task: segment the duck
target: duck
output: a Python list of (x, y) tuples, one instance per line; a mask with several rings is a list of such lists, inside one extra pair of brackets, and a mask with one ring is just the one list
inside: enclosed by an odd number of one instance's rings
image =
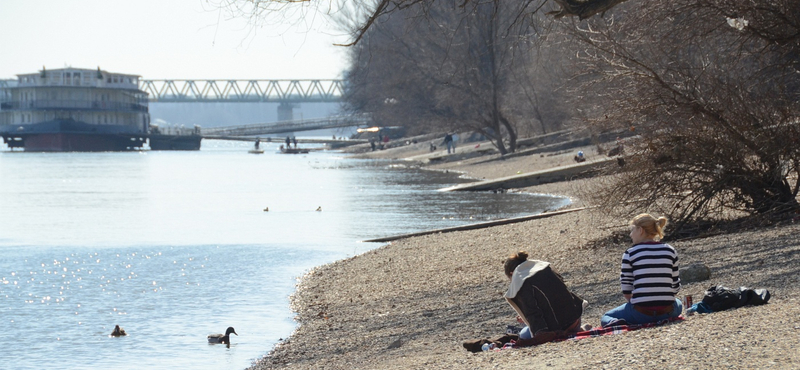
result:
[(211, 334), (207, 336), (208, 343), (217, 344), (225, 344), (230, 345), (230, 340), (229, 335), (232, 333), (238, 335), (233, 327), (228, 327), (225, 334)]
[(116, 325), (110, 336), (117, 337), (122, 336), (126, 336), (127, 334), (124, 329), (123, 329), (118, 325)]
[(316, 211), (321, 212), (322, 211), (322, 207), (320, 205), (316, 210)]
[(266, 207), (262, 210), (265, 212), (269, 212), (269, 207)]

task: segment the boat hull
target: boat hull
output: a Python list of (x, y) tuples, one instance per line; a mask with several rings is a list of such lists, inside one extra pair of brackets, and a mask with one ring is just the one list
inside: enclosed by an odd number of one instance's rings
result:
[(281, 153), (286, 154), (305, 154), (309, 153), (310, 149), (300, 148), (280, 148)]
[(54, 133), (52, 134), (45, 134), (31, 135), (24, 138), (24, 150), (27, 152), (70, 152), (74, 151), (83, 152), (116, 151), (140, 150), (144, 143), (144, 138), (119, 135), (85, 134), (61, 133)]
[(201, 145), (202, 137), (198, 135), (171, 135), (151, 134), (149, 137), (149, 145), (151, 150), (185, 150), (190, 151), (195, 150), (199, 150)]
[(56, 120), (45, 122), (12, 127), (6, 126), (0, 128), (0, 135), (11, 148), (22, 148), (26, 151), (37, 152), (84, 152), (140, 150), (143, 146), (147, 136), (134, 127), (113, 125), (100, 125), (71, 120)]

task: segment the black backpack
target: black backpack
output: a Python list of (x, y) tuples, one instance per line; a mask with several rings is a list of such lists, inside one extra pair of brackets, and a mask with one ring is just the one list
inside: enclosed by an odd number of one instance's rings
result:
[(748, 305), (757, 305), (766, 304), (770, 298), (770, 293), (765, 289), (752, 289), (744, 287), (733, 289), (722, 286), (712, 286), (706, 290), (702, 302), (710, 307), (715, 311), (720, 311), (732, 308), (736, 308)]

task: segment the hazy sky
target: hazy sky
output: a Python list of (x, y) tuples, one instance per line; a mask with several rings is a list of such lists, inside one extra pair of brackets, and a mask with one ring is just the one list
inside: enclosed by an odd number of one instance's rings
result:
[(138, 74), (147, 79), (296, 79), (339, 78), (346, 65), (346, 48), (332, 45), (336, 42), (346, 42), (346, 38), (321, 16), (307, 10), (305, 19), (292, 25), (278, 25), (273, 22), (254, 23), (243, 17), (234, 17), (215, 6), (220, 0), (0, 0), (0, 79), (15, 78), (16, 74), (36, 72), (43, 67), (54, 69), (68, 66), (93, 69), (99, 68), (111, 72)]

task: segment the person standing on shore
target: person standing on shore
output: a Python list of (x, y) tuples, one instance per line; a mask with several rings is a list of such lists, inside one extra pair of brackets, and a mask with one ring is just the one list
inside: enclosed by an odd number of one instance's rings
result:
[(444, 138), (443, 142), (446, 146), (448, 154), (452, 153), (451, 152), (452, 149), (454, 153), (453, 142), (453, 138), (451, 134), (449, 133), (447, 133)]
[(528, 253), (520, 251), (509, 257), (504, 264), (505, 275), (510, 279), (510, 285), (505, 295), (506, 300), (518, 314), (518, 321), (526, 325), (520, 332), (518, 346), (535, 345), (566, 337), (567, 334), (581, 331), (581, 316), (587, 302), (569, 290), (558, 273), (552, 270), (548, 262), (533, 260), (528, 260)]
[(621, 289), (626, 303), (605, 313), (601, 320), (601, 326), (608, 326), (624, 322), (628, 324), (642, 324), (655, 322), (670, 318), (678, 317), (682, 312), (683, 306), (680, 300), (675, 297), (681, 287), (677, 252), (671, 245), (658, 241), (664, 236), (663, 229), (667, 224), (667, 219), (663, 217), (656, 218), (648, 214), (639, 214), (630, 223), (630, 235), (633, 245), (625, 251), (622, 258), (620, 279)]

